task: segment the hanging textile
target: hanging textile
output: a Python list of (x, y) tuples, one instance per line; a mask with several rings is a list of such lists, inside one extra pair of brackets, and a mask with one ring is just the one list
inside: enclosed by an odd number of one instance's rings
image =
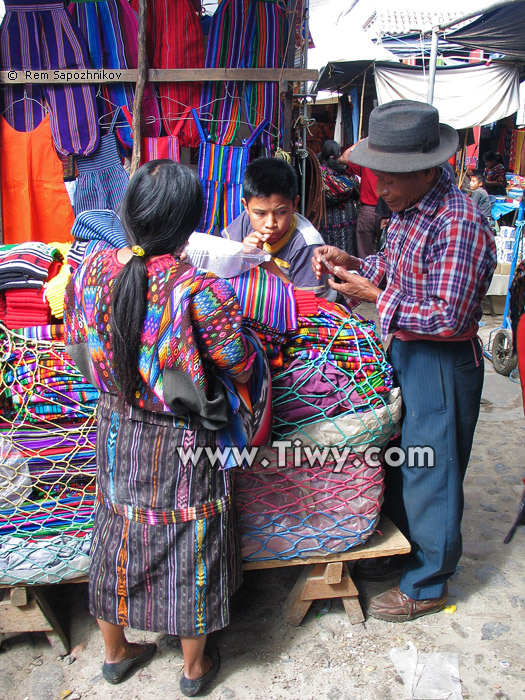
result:
[[(248, 68), (280, 68), (284, 66), (286, 13), (285, 8), (274, 0), (250, 2), (246, 22), (243, 43), (242, 66)], [(274, 82), (246, 82), (245, 92), (247, 120), (253, 128), (266, 118), (272, 130), (261, 134), (261, 143), (272, 152), (279, 145), (279, 84)]]
[(221, 231), (242, 213), (242, 180), (245, 169), (249, 161), (250, 147), (267, 125), (267, 121), (263, 121), (254, 131), (248, 140), (243, 140), (241, 147), (219, 145), (211, 142), (202, 125), (195, 110), (191, 111), (196, 124), (201, 142), (199, 148), (198, 172), (204, 192), (204, 211), (197, 231), (212, 234), (217, 223)]
[(112, 210), (116, 212), (125, 193), (129, 180), (129, 175), (124, 169), (118, 152), (114, 129), (120, 108), (114, 113), (109, 132), (100, 138), (99, 147), (96, 152), (89, 156), (76, 158), (76, 163), (79, 174), (77, 180), (74, 204), (74, 215), (86, 210), (103, 209)]
[[(44, 2), (37, 0), (5, 0), (6, 12), (0, 30), (1, 69), (6, 70), (41, 70), (90, 68), (88, 53), (82, 35), (65, 10), (62, 2)], [(0, 92), (1, 109), (9, 124), (18, 131), (32, 131), (41, 124), (46, 114), (44, 100), (49, 108), (51, 130), (56, 148), (63, 154), (89, 154), (98, 147), (99, 128), (94, 89), (92, 85), (70, 84), (35, 84), (17, 85), (5, 84)]]
[(0, 168), (2, 203), (3, 235), (5, 243), (22, 243), (27, 241), (58, 242), (71, 241), (71, 230), (74, 220), (73, 210), (63, 179), (63, 169), (54, 147), (49, 115), (34, 129), (27, 132), (16, 131), (4, 118), (0, 116)]
[[(179, 134), (185, 124), (187, 119), (191, 119), (189, 107), (182, 114), (172, 130), (172, 135), (154, 138), (144, 137), (141, 140), (141, 156), (140, 165), (158, 159), (169, 159), (180, 163), (180, 147)], [(132, 116), (127, 108), (123, 107), (123, 112), (129, 124), (132, 125)]]
[[(242, 45), (244, 29), (244, 19), (248, 11), (249, 4), (248, 0), (222, 0), (213, 16), (208, 41), (205, 68), (223, 67), (238, 68), (242, 66)], [(212, 141), (224, 145), (232, 143), (236, 136), (240, 125), (240, 101), (237, 83), (233, 81), (227, 82), (205, 82), (203, 86), (199, 113), (210, 134)]]
[[(108, 68), (119, 69), (138, 68), (138, 19), (136, 14), (125, 0), (107, 0), (96, 2), (72, 3), (69, 8), (71, 15), (78, 25), (87, 44), (91, 63), (94, 68)], [(119, 83), (115, 84), (102, 84), (101, 89), (103, 98), (99, 104), (100, 114), (112, 112), (122, 106), (127, 106), (132, 109), (135, 89), (133, 84)], [(160, 132), (160, 114), (156, 97), (152, 86), (148, 82), (145, 87), (142, 109), (142, 133), (149, 137), (157, 137)], [(132, 148), (132, 131), (124, 121), (119, 126), (117, 134), (122, 144), (127, 147)]]
[[(190, 0), (150, 0), (148, 5), (147, 42), (148, 55), (151, 67), (162, 69), (191, 69), (204, 67), (203, 35), (199, 19)], [(186, 107), (196, 108), (199, 104), (201, 84), (193, 82), (184, 82), (168, 83), (162, 82), (158, 85), (163, 123), (167, 133), (171, 135)], [(180, 142), (182, 146), (198, 146), (198, 133), (190, 119), (183, 124), (180, 134)], [(133, 7), (138, 10), (138, 0), (132, 0)]]

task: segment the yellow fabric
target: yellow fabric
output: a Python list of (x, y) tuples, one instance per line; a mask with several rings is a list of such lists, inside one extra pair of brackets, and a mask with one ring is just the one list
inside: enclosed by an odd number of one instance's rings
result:
[(69, 265), (62, 265), (62, 266), (58, 274), (46, 284), (44, 291), (44, 295), (48, 302), (53, 316), (57, 318), (63, 318), (64, 312), (65, 290), (71, 276)]
[(281, 250), (289, 241), (297, 226), (296, 218), (294, 214), (290, 226), (288, 230), (281, 239), (272, 245), (265, 243), (263, 245), (264, 250), (269, 253), (273, 256)]

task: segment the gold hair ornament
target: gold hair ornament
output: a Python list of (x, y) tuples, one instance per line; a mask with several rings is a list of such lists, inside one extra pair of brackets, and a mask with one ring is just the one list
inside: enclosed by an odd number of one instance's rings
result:
[(133, 255), (138, 256), (136, 257), (141, 257), (145, 256), (145, 252), (143, 248), (142, 247), (138, 245), (133, 245), (132, 248)]

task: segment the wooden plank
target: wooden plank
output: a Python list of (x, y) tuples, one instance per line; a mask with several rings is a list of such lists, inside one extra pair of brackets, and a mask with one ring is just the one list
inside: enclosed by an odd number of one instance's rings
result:
[(12, 589), (11, 588), (10, 597), (11, 604), (17, 607), (23, 606), (27, 604), (27, 592), (25, 587), (16, 587)]
[(344, 607), (351, 624), (356, 624), (363, 623), (365, 620), (363, 612), (361, 606), (359, 602), (358, 597), (343, 597), (342, 600)]
[(69, 653), (70, 645), (66, 636), (40, 589), (34, 589), (32, 593), (51, 627), (45, 630), (46, 636), (51, 645), (55, 648), (60, 655), (66, 655)]
[(13, 605), (8, 598), (0, 602), (0, 633), (15, 633), (28, 632), (51, 631), (53, 627), (42, 611), (35, 599), (31, 598), (25, 606), (18, 607)]
[(289, 595), (284, 608), (286, 622), (292, 626), (296, 626), (300, 625), (304, 617), (312, 604), (312, 600), (303, 600), (303, 594), (310, 576), (314, 570), (314, 566), (305, 566), (292, 590)]
[[(209, 81), (213, 82), (232, 81), (259, 82), (306, 81), (316, 81), (319, 75), (318, 71), (313, 69), (277, 68), (197, 68), (195, 69), (149, 69), (147, 76), (148, 82), (196, 82)], [(19, 84), (34, 83), (45, 84), (102, 83), (137, 82), (138, 78), (138, 69), (53, 69), (52, 70), (24, 71), (20, 70), (0, 71), (0, 83)]]
[(340, 598), (350, 596), (357, 596), (358, 592), (352, 580), (349, 575), (347, 568), (345, 567), (340, 582), (333, 584), (327, 584), (324, 579), (324, 574), (326, 565), (321, 564), (317, 564), (310, 575), (302, 593), (302, 600), (311, 600)]
[(133, 143), (132, 156), (130, 170), (130, 176), (132, 176), (140, 166), (141, 154), (141, 127), (142, 105), (147, 76), (146, 37), (147, 15), (147, 0), (139, 0), (138, 25), (138, 74), (133, 105), (133, 114), (132, 125)]
[(323, 578), (325, 583), (330, 585), (339, 583), (341, 581), (343, 570), (343, 561), (337, 562), (331, 562), (326, 565)]
[(361, 559), (404, 554), (411, 552), (410, 543), (386, 515), (382, 515), (376, 530), (372, 536), (362, 545), (357, 546), (345, 552), (330, 555), (302, 558), (295, 558), (286, 560), (276, 559), (261, 561), (244, 561), (243, 570), (252, 570), (321, 563), (325, 563), (341, 561), (353, 561)]
[[(0, 584), (0, 589), (12, 589), (13, 585), (18, 586), (23, 586), (29, 589), (34, 588), (38, 586), (45, 585), (52, 585), (50, 584), (43, 584), (40, 582), (19, 582), (16, 584)], [(89, 579), (87, 574), (81, 575), (72, 579), (63, 579), (59, 581), (52, 584), (53, 585), (71, 584), (82, 583), (87, 583)]]

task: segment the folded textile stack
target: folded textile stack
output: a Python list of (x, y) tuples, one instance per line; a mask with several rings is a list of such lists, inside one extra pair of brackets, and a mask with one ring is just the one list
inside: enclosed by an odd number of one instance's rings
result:
[(51, 417), (63, 416), (69, 420), (76, 418), (85, 418), (91, 415), (96, 405), (98, 397), (98, 390), (86, 381), (84, 377), (80, 374), (63, 348), (56, 347), (49, 351), (36, 353), (14, 349), (4, 367), (3, 379), (5, 404), (0, 413), (16, 423), (27, 419), (31, 422), (45, 420)]
[(46, 325), (49, 323), (51, 314), (49, 306), (45, 300), (41, 289), (29, 289), (25, 290), (8, 290), (3, 293), (4, 303), (4, 310), (0, 317), (0, 321), (10, 330), (27, 326), (33, 326)]
[(271, 369), (276, 370), (283, 366), (283, 358), (281, 346), (286, 340), (287, 334), (297, 328), (297, 313), (293, 287), (261, 267), (255, 267), (241, 275), (228, 279), (234, 289), (238, 298), (243, 315), (243, 323), (252, 328), (260, 339), (268, 357)]
[(95, 507), (96, 439), (95, 407), (98, 393), (80, 374), (65, 351), (62, 324), (22, 328), (19, 332), (3, 330), (0, 336), (0, 355), (2, 359), (0, 378), (0, 584), (57, 582), (86, 572)]
[(279, 438), (312, 422), (331, 419), (344, 414), (367, 411), (383, 404), (393, 386), (392, 368), (386, 361), (383, 349), (375, 333), (375, 325), (351, 314), (342, 306), (316, 297), (307, 292), (296, 292), (298, 324), (296, 332), (289, 334), (288, 341), (283, 348), (284, 371), (273, 377), (274, 429)]
[(0, 321), (9, 329), (49, 324), (51, 314), (50, 307), (43, 294), (44, 283), (56, 275), (62, 266), (63, 254), (58, 248), (43, 243), (34, 242), (11, 246), (0, 246)]

